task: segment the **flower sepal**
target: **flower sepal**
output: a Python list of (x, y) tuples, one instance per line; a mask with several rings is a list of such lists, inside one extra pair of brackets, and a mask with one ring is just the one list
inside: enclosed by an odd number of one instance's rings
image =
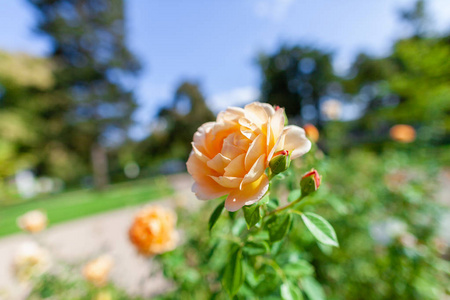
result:
[(271, 160), (270, 159), (269, 166), (272, 173), (272, 174), (276, 175), (285, 171), (289, 168), (291, 159), (290, 158), (291, 154), (286, 150), (282, 150), (277, 152), (276, 152)]

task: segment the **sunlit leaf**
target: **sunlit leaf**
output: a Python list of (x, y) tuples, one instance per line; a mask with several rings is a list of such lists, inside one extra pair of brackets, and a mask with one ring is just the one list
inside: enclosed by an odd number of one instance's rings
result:
[(313, 213), (308, 212), (301, 215), (302, 219), (306, 226), (315, 238), (320, 242), (324, 244), (337, 247), (339, 246), (336, 234), (332, 226), (322, 217), (318, 215)]
[(286, 300), (299, 300), (303, 299), (303, 296), (300, 289), (295, 285), (290, 282), (284, 282), (280, 287), (280, 289), (281, 299)]
[(301, 284), (303, 288), (303, 290), (310, 300), (324, 300), (326, 299), (325, 294), (321, 285), (312, 277), (306, 277), (302, 279), (301, 280)]
[(311, 275), (314, 274), (314, 269), (312, 265), (306, 261), (304, 260), (300, 260), (295, 262), (291, 262), (287, 264), (283, 267), (283, 271), (285, 272), (286, 276), (291, 277), (298, 278)]

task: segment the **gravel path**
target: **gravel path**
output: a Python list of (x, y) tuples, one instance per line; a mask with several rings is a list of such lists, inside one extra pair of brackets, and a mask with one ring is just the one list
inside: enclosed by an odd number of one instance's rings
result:
[[(112, 281), (122, 288), (135, 295), (151, 296), (159, 293), (169, 288), (169, 284), (163, 279), (162, 275), (156, 275), (148, 279), (152, 262), (137, 255), (135, 249), (129, 244), (127, 233), (129, 227), (135, 214), (143, 206), (136, 206), (108, 212), (54, 226), (37, 235), (36, 239), (49, 250), (54, 259), (70, 263), (79, 264), (104, 253), (110, 254), (114, 259), (114, 265), (111, 275)], [(13, 275), (11, 264), (15, 253), (21, 244), (34, 238), (27, 234), (16, 234), (0, 240), (0, 299), (23, 300), (27, 292), (27, 287), (19, 284)], [(190, 190), (192, 179), (186, 174), (170, 176), (169, 181), (177, 192), (177, 196), (173, 197), (150, 202), (168, 206), (175, 206), (175, 199), (187, 201), (187, 207), (197, 207), (201, 202), (197, 200)]]

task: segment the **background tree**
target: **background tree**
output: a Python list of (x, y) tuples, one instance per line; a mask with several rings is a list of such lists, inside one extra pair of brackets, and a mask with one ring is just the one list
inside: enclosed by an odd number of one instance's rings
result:
[(387, 56), (378, 58), (363, 54), (358, 56), (351, 69), (351, 79), (344, 81), (345, 91), (353, 95), (352, 100), (366, 103), (361, 119), (353, 126), (361, 129), (378, 131), (378, 135), (386, 138), (389, 127), (398, 123), (404, 123), (412, 125), (426, 134), (422, 134), (423, 140), (441, 140), (450, 132), (450, 124), (448, 116), (450, 115), (450, 89), (448, 83), (450, 79), (450, 63), (448, 58), (450, 54), (450, 36), (446, 34), (432, 36), (426, 26), (428, 18), (423, 1), (418, 1), (412, 9), (402, 11), (400, 16), (413, 28), (411, 37), (400, 39), (394, 43), (392, 52)]
[(308, 121), (311, 122), (319, 123), (320, 119), (320, 99), (326, 95), (329, 84), (334, 82), (336, 78), (333, 72), (331, 54), (318, 49), (304, 46), (298, 46), (290, 47), (284, 46), (274, 54), (270, 55), (261, 55), (259, 59), (259, 64), (263, 78), (261, 88), (262, 101), (285, 107), (289, 117), (299, 116), (303, 111), (303, 115), (309, 116)]
[(170, 107), (162, 108), (158, 114), (156, 125), (150, 137), (140, 143), (136, 152), (148, 155), (146, 160), (143, 156), (137, 160), (142, 163), (150, 158), (154, 161), (158, 157), (163, 159), (172, 158), (182, 159), (186, 160), (191, 150), (191, 146), (192, 138), (199, 126), (206, 122), (214, 120), (215, 116), (207, 106), (205, 98), (201, 92), (198, 84), (193, 82), (183, 82), (178, 87), (175, 92), (174, 98)]
[(132, 121), (131, 116), (136, 106), (129, 82), (139, 69), (139, 64), (127, 48), (125, 44), (124, 9), (122, 0), (28, 0), (39, 12), (38, 30), (52, 39), (52, 49), (51, 56), (57, 65), (55, 72), (55, 89), (68, 104), (65, 114), (65, 121), (63, 133), (60, 137), (62, 143), (73, 149), (86, 161), (91, 161), (96, 186), (100, 188), (108, 184), (108, 171), (106, 147), (120, 144), (126, 135), (127, 129)]
[[(13, 54), (5, 52), (0, 52), (0, 155), (1, 175), (8, 176), (22, 169), (34, 169), (38, 175), (56, 176), (68, 180), (74, 179), (74, 175), (80, 175), (78, 171), (82, 165), (78, 164), (79, 160), (75, 153), (58, 141), (65, 123), (64, 112), (67, 108), (67, 103), (59, 95), (52, 92), (54, 84), (53, 72), (53, 65), (49, 59), (37, 58), (22, 54)], [(66, 172), (63, 168), (70, 168), (73, 172)]]

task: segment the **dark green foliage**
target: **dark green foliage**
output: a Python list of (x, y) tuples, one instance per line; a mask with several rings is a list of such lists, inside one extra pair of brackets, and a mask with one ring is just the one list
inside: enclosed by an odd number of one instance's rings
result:
[(271, 104), (284, 107), (288, 117), (294, 117), (299, 115), (305, 105), (312, 105), (316, 110), (316, 117), (308, 121), (319, 121), (319, 100), (326, 95), (328, 85), (334, 81), (335, 77), (331, 63), (331, 54), (325, 52), (311, 47), (299, 46), (290, 47), (285, 46), (272, 55), (261, 55), (259, 59), (263, 81), (261, 89), (262, 95), (262, 100)]
[(284, 238), (284, 237), (288, 232), (292, 217), (291, 214), (285, 214), (275, 215), (270, 218), (267, 222), (267, 228), (269, 233), (270, 239), (271, 242), (275, 242), (280, 240)]
[(158, 123), (163, 125), (163, 130), (155, 130), (152, 135), (138, 145), (138, 152), (146, 156), (137, 158), (144, 163), (148, 163), (149, 153), (151, 154), (150, 159), (161, 158), (167, 159), (174, 158), (186, 160), (192, 148), (191, 144), (193, 136), (197, 129), (204, 123), (214, 120), (215, 116), (208, 107), (198, 84), (193, 82), (183, 82), (177, 87), (171, 107), (162, 108), (158, 114)]
[(209, 225), (209, 229), (211, 232), (211, 230), (214, 226), (218, 220), (224, 208), (225, 202), (226, 201), (222, 201), (215, 209), (211, 215), (208, 223)]

